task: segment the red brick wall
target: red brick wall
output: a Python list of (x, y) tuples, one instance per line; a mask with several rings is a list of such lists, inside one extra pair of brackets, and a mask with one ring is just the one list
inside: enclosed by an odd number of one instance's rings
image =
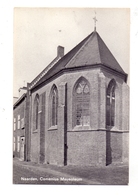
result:
[(49, 130), (48, 133), (47, 145), (46, 150), (47, 155), (46, 156), (46, 163), (51, 164), (57, 164), (58, 152), (58, 130)]
[[(118, 102), (116, 108), (116, 130), (122, 130), (122, 125), (126, 122), (122, 120), (127, 120), (127, 115), (124, 119), (122, 114), (125, 112), (125, 102), (124, 104), (122, 113), (122, 101), (123, 87), (122, 89), (123, 80), (119, 77), (110, 73), (105, 71), (101, 72), (100, 69), (96, 69), (92, 70), (86, 71), (81, 70), (77, 72), (73, 72), (68, 74), (65, 74), (49, 83), (36, 91), (32, 95), (32, 103), (33, 103), (36, 93), (40, 95), (46, 91), (46, 95), (45, 120), (45, 163), (56, 164), (63, 164), (64, 160), (64, 133), (65, 127), (64, 120), (65, 92), (64, 94), (65, 87), (60, 87), (61, 83), (67, 82), (67, 127), (66, 125), (67, 133), (67, 164), (90, 164), (106, 164), (106, 150), (107, 146), (106, 133), (106, 125), (105, 121), (106, 113), (106, 89), (110, 80), (114, 78), (117, 82), (118, 90), (116, 95), (116, 99)], [(75, 82), (82, 76), (89, 81), (90, 85), (90, 93), (91, 101), (90, 110), (91, 126), (89, 130), (94, 130), (92, 131), (81, 131), (75, 132), (72, 125), (72, 121), (74, 116), (73, 109), (73, 89)], [(49, 95), (53, 84), (56, 84), (58, 91), (60, 104), (58, 108), (58, 121), (57, 130), (50, 129), (48, 116), (49, 110)], [(116, 162), (120, 162), (123, 151), (126, 147), (122, 147), (124, 141), (123, 140), (120, 133), (111, 133), (110, 141), (110, 145), (112, 149), (112, 161)], [(31, 133), (31, 151), (32, 161), (38, 161), (38, 157), (40, 154), (40, 132), (36, 133)], [(33, 121), (31, 118), (31, 129), (33, 126)], [(31, 113), (33, 116), (33, 107)], [(124, 155), (128, 154), (124, 151)]]
[(96, 140), (96, 136), (94, 131), (92, 132), (85, 131), (81, 132), (80, 131), (76, 132), (68, 132), (67, 137), (67, 147), (68, 145), (67, 153), (67, 157), (68, 163), (66, 164), (73, 164), (86, 165), (94, 163), (98, 162), (97, 161), (97, 144), (95, 140)]
[(122, 153), (122, 160), (124, 163), (128, 163), (129, 161), (129, 133), (128, 132), (124, 132), (122, 136), (122, 141), (123, 139), (122, 144), (123, 145), (122, 148), (123, 146)]
[(39, 140), (38, 132), (34, 132), (36, 133), (32, 133), (31, 136), (31, 153), (30, 158), (31, 156), (31, 161), (34, 162), (39, 163), (39, 143), (38, 138)]
[(111, 132), (111, 151), (112, 159), (112, 163), (115, 163), (122, 162), (122, 150), (123, 152), (122, 144), (123, 142), (122, 137), (122, 133), (115, 132)]

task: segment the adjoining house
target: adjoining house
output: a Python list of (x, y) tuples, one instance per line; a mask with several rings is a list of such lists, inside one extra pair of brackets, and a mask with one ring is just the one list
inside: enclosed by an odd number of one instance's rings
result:
[(63, 165), (67, 165), (71, 164), (76, 165), (108, 165), (112, 163), (124, 163), (128, 162), (129, 114), (129, 88), (127, 84), (127, 75), (121, 67), (95, 29), (94, 31), (83, 40), (75, 47), (64, 56), (64, 47), (58, 46), (57, 50), (57, 57), (27, 86), (26, 133), (26, 146), (27, 148), (26, 159), (37, 163), (41, 163)]
[[(18, 158), (22, 160), (25, 160), (26, 158), (26, 153), (25, 136), (25, 128), (26, 110), (26, 94), (27, 88), (25, 87), (19, 89), (20, 94), (18, 100), (17, 98), (14, 98), (13, 112), (13, 156)], [(16, 102), (15, 100), (16, 99)]]

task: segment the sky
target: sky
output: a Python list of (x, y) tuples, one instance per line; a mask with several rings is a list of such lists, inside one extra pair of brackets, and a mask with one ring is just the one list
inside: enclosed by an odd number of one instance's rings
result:
[[(19, 95), (18, 90), (21, 87), (26, 86), (26, 82), (30, 82), (57, 56), (57, 46), (60, 45), (65, 48), (65, 54), (73, 48), (94, 30), (94, 17), (96, 11), (96, 16), (97, 20), (96, 27), (97, 31), (105, 43), (121, 66), (125, 72), (129, 75), (129, 70), (130, 36), (130, 10), (127, 8), (43, 8), (25, 8), (14, 8), (13, 41), (13, 95), (14, 97)], [(128, 78), (128, 84), (129, 82), (129, 76)]]

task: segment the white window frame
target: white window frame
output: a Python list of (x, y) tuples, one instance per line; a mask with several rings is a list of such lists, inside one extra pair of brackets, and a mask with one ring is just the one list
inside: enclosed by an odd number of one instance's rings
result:
[(21, 151), (20, 150), (20, 136), (17, 136), (17, 152)]
[(20, 115), (18, 115), (18, 129), (20, 129)]
[(15, 132), (16, 129), (16, 118), (14, 118), (14, 127), (13, 128)]

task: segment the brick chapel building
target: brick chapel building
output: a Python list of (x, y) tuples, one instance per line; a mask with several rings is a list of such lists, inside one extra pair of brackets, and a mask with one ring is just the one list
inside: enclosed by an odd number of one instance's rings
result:
[(63, 165), (67, 165), (71, 164), (76, 165), (108, 165), (112, 163), (124, 163), (128, 162), (129, 112), (129, 88), (127, 84), (127, 75), (116, 60), (96, 30), (89, 35), (64, 56), (64, 47), (58, 46), (57, 50), (57, 56), (28, 86), (27, 97), (26, 132), (27, 160), (40, 163)]

